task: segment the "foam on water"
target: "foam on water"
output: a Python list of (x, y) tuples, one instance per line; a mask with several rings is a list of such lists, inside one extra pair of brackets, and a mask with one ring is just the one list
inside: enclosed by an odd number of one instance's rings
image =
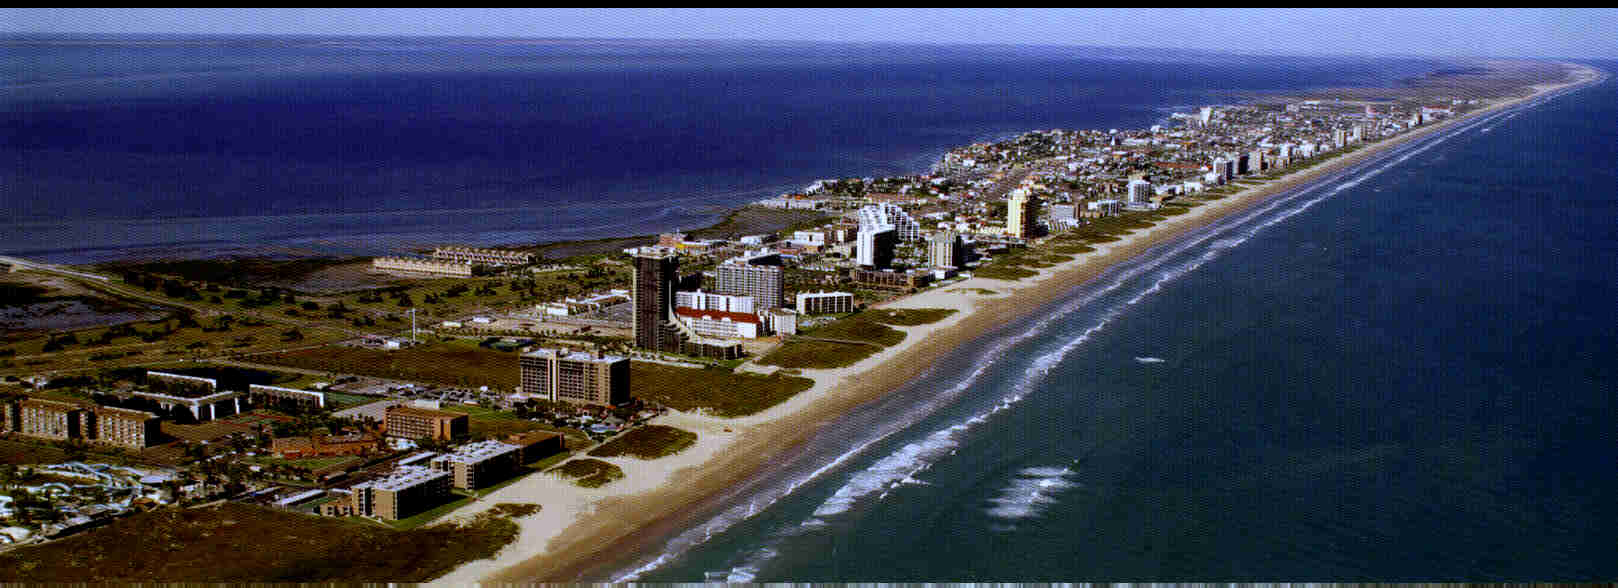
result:
[[(993, 505), (984, 511), (990, 516), (1012, 522), (1037, 516), (1050, 504), (1055, 502), (1057, 494), (1078, 485), (1069, 478), (1075, 473), (1070, 467), (1033, 467), (1023, 469), (1004, 486), (996, 496), (988, 501)], [(1008, 531), (1015, 529), (1015, 525), (1000, 525), (996, 529)]]

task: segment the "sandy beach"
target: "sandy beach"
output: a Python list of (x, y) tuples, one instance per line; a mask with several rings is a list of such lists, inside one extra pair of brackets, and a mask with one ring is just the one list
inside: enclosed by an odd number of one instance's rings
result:
[[(1501, 102), (1480, 111), (1367, 145), (1358, 151), (1209, 202), (1084, 254), (1018, 282), (974, 278), (892, 301), (885, 308), (951, 308), (959, 311), (936, 324), (899, 328), (907, 333), (904, 341), (847, 368), (801, 371), (816, 382), (812, 388), (760, 414), (730, 419), (674, 411), (653, 421), (695, 432), (699, 436), (694, 446), (676, 455), (649, 461), (627, 458), (606, 458), (623, 469), (627, 477), (592, 490), (563, 479), (537, 473), (491, 494), (449, 516), (470, 517), (501, 502), (540, 504), (541, 512), (518, 520), (522, 534), (495, 558), (470, 562), (435, 582), (447, 584), (580, 580), (580, 574), (644, 546), (646, 536), (661, 536), (671, 518), (701, 506), (817, 432), (820, 426), (886, 393), (926, 370), (935, 360), (981, 332), (1027, 314), (1065, 295), (1120, 261), (1294, 189), (1364, 161), (1392, 147), (1438, 133), (1547, 92), (1601, 78), (1604, 73), (1576, 65), (1572, 82), (1536, 85), (1532, 96)], [(747, 364), (742, 369), (769, 371), (775, 369)]]

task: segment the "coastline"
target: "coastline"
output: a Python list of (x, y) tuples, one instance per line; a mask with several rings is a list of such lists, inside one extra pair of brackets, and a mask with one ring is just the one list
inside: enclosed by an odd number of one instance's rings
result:
[[(959, 312), (934, 324), (900, 328), (908, 337), (901, 343), (846, 368), (801, 371), (816, 382), (812, 388), (759, 414), (731, 419), (675, 412), (653, 421), (697, 432), (698, 443), (680, 454), (652, 461), (608, 457), (625, 471), (626, 478), (600, 488), (586, 489), (556, 478), (536, 474), (493, 493), (452, 515), (456, 518), (472, 516), (500, 502), (532, 502), (545, 506), (541, 513), (517, 520), (522, 531), (517, 540), (493, 559), (470, 562), (434, 582), (459, 584), (545, 580), (572, 581), (615, 561), (661, 534), (640, 532), (673, 524), (672, 520), (714, 498), (817, 433), (819, 426), (887, 393), (920, 373), (950, 350), (986, 330), (1027, 314), (1065, 296), (1075, 287), (1092, 280), (1113, 265), (1285, 193), (1378, 156), (1389, 149), (1442, 132), (1551, 92), (1604, 79), (1607, 73), (1570, 63), (1575, 70), (1571, 82), (1532, 85), (1533, 94), (1498, 102), (1478, 111), (1374, 143), (1350, 153), (1207, 203), (1112, 242), (1018, 282), (975, 277), (878, 306), (896, 308), (955, 308)], [(995, 291), (994, 295), (975, 294), (975, 287)]]

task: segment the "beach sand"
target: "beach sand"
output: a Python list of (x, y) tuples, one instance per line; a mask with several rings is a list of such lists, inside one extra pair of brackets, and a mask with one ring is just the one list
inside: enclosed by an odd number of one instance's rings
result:
[[(653, 421), (698, 433), (697, 443), (680, 454), (650, 461), (627, 458), (607, 459), (623, 468), (626, 478), (595, 489), (580, 488), (567, 481), (538, 473), (495, 492), (450, 516), (466, 518), (501, 502), (542, 504), (542, 512), (518, 520), (522, 532), (517, 540), (492, 559), (470, 562), (434, 582), (447, 584), (581, 580), (580, 574), (646, 545), (645, 537), (663, 536), (673, 518), (717, 496), (817, 432), (819, 426), (853, 410), (916, 377), (941, 356), (978, 334), (1024, 315), (1063, 296), (1116, 263), (1210, 223), (1369, 158), (1386, 149), (1451, 127), (1531, 97), (1499, 103), (1465, 117), (1449, 120), (1370, 145), (1355, 152), (1205, 204), (1141, 230), (1020, 281), (973, 278), (892, 301), (882, 306), (896, 308), (953, 308), (959, 312), (934, 324), (900, 328), (908, 334), (904, 341), (847, 368), (801, 371), (816, 382), (812, 388), (759, 414), (730, 419), (675, 412)], [(1537, 94), (1601, 77), (1599, 72), (1579, 66), (1573, 82), (1533, 86)]]

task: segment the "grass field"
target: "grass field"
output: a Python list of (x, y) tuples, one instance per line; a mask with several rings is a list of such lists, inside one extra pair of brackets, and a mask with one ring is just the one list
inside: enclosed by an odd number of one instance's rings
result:
[(443, 406), (442, 410), (450, 412), (461, 412), (469, 415), (468, 432), (474, 438), (484, 437), (497, 438), (512, 434), (541, 430), (561, 433), (568, 437), (579, 438), (589, 438), (583, 431), (560, 428), (546, 424), (518, 418), (514, 413), (473, 405), (456, 404)]
[(486, 349), (462, 342), (445, 342), (404, 349), (387, 351), (335, 345), (306, 350), (257, 356), (255, 362), (339, 373), (435, 383), (445, 385), (467, 387), (488, 386), (492, 389), (510, 390), (519, 384), (519, 360), (517, 354)]
[(463, 526), (442, 524), (409, 531), (227, 502), (216, 507), (199, 509), (162, 509), (119, 520), (107, 526), (53, 542), (0, 553), (0, 581), (15, 582), (423, 582), (438, 577), (464, 562), (491, 557), (517, 536), (517, 525), (498, 515), (485, 516)]
[(629, 456), (641, 459), (654, 459), (678, 453), (695, 443), (698, 436), (694, 433), (665, 425), (646, 425), (632, 430), (613, 439), (588, 453), (590, 456), (605, 457)]
[(707, 409), (716, 416), (729, 417), (749, 415), (769, 408), (811, 387), (814, 381), (805, 378), (774, 375), (770, 376), (732, 372), (719, 369), (686, 368), (641, 362), (631, 362), (631, 396), (657, 402), (674, 409), (684, 411)]

